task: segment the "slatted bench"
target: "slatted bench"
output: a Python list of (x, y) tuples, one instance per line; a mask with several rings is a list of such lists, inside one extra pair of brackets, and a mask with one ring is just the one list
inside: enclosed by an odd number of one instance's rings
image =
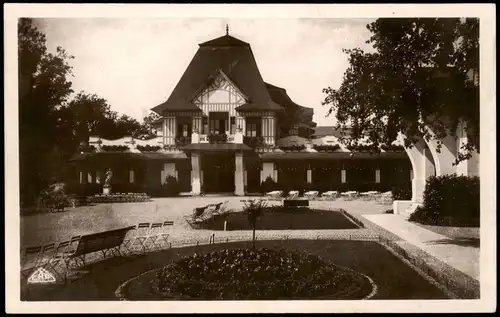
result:
[(86, 255), (96, 252), (102, 252), (104, 259), (109, 251), (114, 254), (116, 253), (121, 256), (120, 250), (119, 249), (123, 242), (128, 231), (132, 230), (136, 226), (132, 226), (123, 228), (81, 236), (75, 250), (63, 254), (63, 259), (68, 269), (70, 261), (75, 261), (80, 260), (84, 266), (86, 265), (85, 261)]

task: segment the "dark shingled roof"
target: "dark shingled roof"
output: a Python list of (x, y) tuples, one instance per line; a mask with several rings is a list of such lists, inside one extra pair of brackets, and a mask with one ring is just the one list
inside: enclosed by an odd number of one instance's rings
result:
[(221, 71), (248, 97), (247, 103), (236, 109), (241, 111), (254, 110), (281, 111), (282, 107), (275, 103), (270, 96), (259, 71), (252, 51), (249, 44), (231, 36), (227, 35), (199, 44), (199, 48), (176, 86), (167, 101), (151, 109), (160, 114), (164, 111), (171, 111), (200, 110), (197, 106), (192, 103), (192, 99), (194, 95), (202, 86), (209, 85), (214, 76)]
[(273, 85), (266, 82), (265, 84), (268, 91), (273, 101), (280, 105), (284, 108), (288, 115), (292, 115), (294, 122), (299, 123), (312, 127), (316, 125), (312, 120), (314, 112), (312, 108), (305, 107), (297, 104), (291, 99), (284, 88)]
[(183, 147), (182, 150), (187, 151), (212, 151), (216, 152), (223, 151), (221, 152), (228, 151), (239, 151), (237, 150), (246, 151), (251, 151), (252, 149), (248, 146), (244, 144), (228, 143), (219, 143), (221, 144), (213, 143), (192, 143), (194, 144), (189, 144)]

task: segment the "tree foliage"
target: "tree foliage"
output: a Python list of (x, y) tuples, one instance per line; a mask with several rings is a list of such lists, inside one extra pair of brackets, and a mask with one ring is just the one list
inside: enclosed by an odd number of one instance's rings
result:
[(121, 115), (114, 111), (105, 99), (96, 95), (83, 92), (73, 95), (71, 78), (73, 69), (68, 62), (74, 58), (59, 46), (54, 54), (47, 51), (45, 35), (38, 29), (34, 20), (27, 18), (21, 18), (18, 23), (18, 64), (19, 86), (19, 129), (20, 159), (20, 184), (21, 202), (33, 202), (43, 189), (56, 180), (62, 180), (67, 177), (69, 159), (78, 149), (81, 143), (86, 143), (90, 135), (99, 135), (104, 138), (114, 139), (129, 135), (140, 138), (148, 138), (154, 136), (150, 115), (142, 123), (126, 115)]
[(326, 96), (322, 104), (330, 107), (329, 114), (335, 113), (338, 128), (351, 126), (350, 138), (341, 138), (345, 143), (356, 142), (367, 136), (375, 144), (389, 144), (396, 139), (399, 131), (407, 136), (405, 145), (409, 146), (421, 138), (440, 140), (448, 134), (454, 135), (459, 124), (464, 124), (470, 141), (462, 149), (466, 153), (458, 159), (466, 159), (472, 150), (479, 150), (479, 89), (478, 85), (479, 67), (479, 23), (477, 19), (427, 18), (381, 18), (366, 26), (372, 34), (367, 43), (373, 45), (373, 51), (366, 52), (358, 48), (343, 50), (348, 56), (349, 65), (344, 74), (342, 83), (337, 90), (330, 87), (323, 90)]

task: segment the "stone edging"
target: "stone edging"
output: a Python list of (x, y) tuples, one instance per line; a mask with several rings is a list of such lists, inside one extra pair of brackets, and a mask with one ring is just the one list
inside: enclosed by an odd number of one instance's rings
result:
[(345, 210), (343, 209), (339, 209), (341, 213), (345, 215), (346, 217), (357, 225), (361, 227), (361, 228), (365, 228), (365, 226), (363, 222)]
[[(399, 258), (406, 264), (413, 268), (419, 274), (431, 283), (443, 291), (450, 297), (453, 299), (478, 299), (480, 298), (478, 281), (457, 270), (415, 246), (416, 250), (409, 250), (393, 241), (390, 242), (386, 241), (380, 243), (388, 250)], [(417, 253), (423, 252), (428, 258), (430, 258), (440, 265), (440, 269), (436, 268), (423, 261), (418, 261), (415, 259), (420, 259), (425, 255)], [(451, 280), (453, 285), (449, 285), (447, 278)], [(461, 283), (456, 280), (465, 280)]]

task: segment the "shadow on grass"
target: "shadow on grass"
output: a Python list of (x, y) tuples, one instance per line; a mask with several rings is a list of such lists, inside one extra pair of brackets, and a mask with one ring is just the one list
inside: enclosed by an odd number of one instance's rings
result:
[[(258, 230), (310, 230), (333, 229), (357, 229), (361, 228), (340, 211), (336, 210), (316, 210), (305, 208), (295, 208), (297, 209), (284, 212), (280, 211), (264, 211), (257, 221), (257, 226)], [(218, 230), (224, 230), (224, 223), (227, 222), (226, 231), (243, 230), (251, 230), (252, 227), (248, 220), (247, 214), (243, 212), (237, 212), (214, 217), (199, 225), (199, 229)]]
[(429, 241), (429, 244), (440, 245), (446, 244), (449, 245), (455, 245), (469, 247), (479, 248), (480, 246), (480, 239), (476, 238), (455, 238), (453, 239), (444, 239)]

